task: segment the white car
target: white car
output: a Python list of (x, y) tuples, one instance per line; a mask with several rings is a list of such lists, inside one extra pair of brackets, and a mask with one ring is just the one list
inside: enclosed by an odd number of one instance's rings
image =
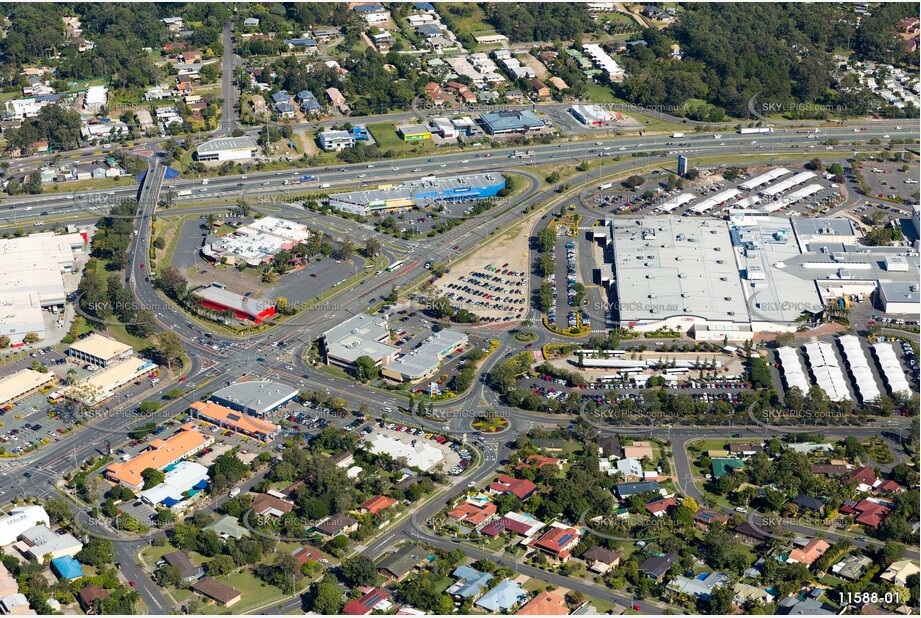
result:
[(627, 150), (626, 147), (621, 147), (617, 149), (620, 151), (625, 151)]

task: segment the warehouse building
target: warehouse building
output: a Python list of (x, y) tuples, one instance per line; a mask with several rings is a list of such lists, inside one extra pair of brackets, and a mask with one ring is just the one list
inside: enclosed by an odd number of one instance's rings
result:
[(192, 424), (188, 423), (182, 426), (181, 431), (165, 440), (159, 438), (151, 440), (148, 449), (127, 462), (118, 462), (110, 464), (105, 471), (106, 478), (111, 481), (135, 491), (143, 489), (144, 483), (141, 473), (148, 468), (162, 470), (188, 458), (210, 445), (213, 441), (212, 437), (201, 433)]
[(374, 189), (329, 195), (329, 205), (336, 209), (368, 217), (372, 212), (405, 209), (415, 207), (427, 207), (437, 204), (471, 201), (496, 197), (505, 186), (505, 178), (499, 173), (484, 173), (445, 178), (428, 177), (392, 186), (385, 186)]
[(211, 395), (210, 400), (215, 403), (235, 411), (258, 417), (264, 417), (280, 409), (298, 396), (298, 390), (276, 382), (254, 380), (235, 383), (216, 391)]
[(0, 293), (0, 335), (8, 337), (12, 346), (17, 347), (23, 344), (25, 337), (30, 333), (37, 335), (40, 340), (46, 337), (45, 319), (39, 295), (35, 291), (22, 292), (12, 292)]
[(322, 338), (327, 364), (351, 369), (359, 357), (368, 356), (379, 366), (388, 364), (394, 360), (399, 352), (399, 348), (390, 345), (390, 331), (387, 320), (363, 314), (359, 314), (324, 333)]
[(259, 148), (255, 139), (247, 136), (220, 138), (210, 140), (200, 145), (196, 151), (196, 159), (202, 162), (219, 161), (251, 160), (257, 158)]
[(583, 125), (592, 127), (612, 125), (623, 118), (621, 113), (612, 114), (599, 105), (573, 105), (569, 110), (573, 117)]
[(220, 287), (210, 286), (194, 291), (193, 295), (199, 299), (199, 303), (204, 307), (220, 313), (231, 310), (237, 319), (245, 321), (251, 321), (258, 324), (270, 319), (275, 315), (275, 304), (228, 291)]
[[(0, 239), (0, 298), (15, 304), (22, 304), (22, 294), (37, 294), (40, 307), (63, 306), (66, 300), (63, 275), (78, 273), (78, 258), (84, 254), (89, 238), (86, 233), (75, 233), (59, 235), (49, 232), (17, 238)], [(5, 296), (14, 292), (21, 296)], [(34, 304), (34, 298), (27, 302)]]
[(878, 286), (878, 296), (880, 308), (886, 313), (918, 315), (921, 311), (921, 294), (919, 294), (919, 286), (918, 282), (900, 281), (879, 281)]
[(367, 447), (370, 452), (376, 454), (386, 454), (395, 459), (404, 458), (408, 466), (417, 468), (425, 472), (440, 464), (444, 459), (444, 453), (426, 440), (414, 439), (409, 442), (405, 442), (393, 436), (376, 433), (367, 438)]
[(430, 336), (417, 348), (387, 364), (382, 369), (382, 375), (393, 380), (401, 382), (416, 382), (433, 376), (439, 369), (443, 360), (463, 346), (468, 342), (467, 334), (445, 329)]
[(67, 356), (102, 367), (107, 367), (112, 363), (129, 358), (133, 355), (134, 351), (130, 346), (96, 333), (94, 333), (73, 343), (67, 348)]
[(55, 377), (54, 372), (43, 373), (26, 368), (11, 375), (0, 378), (0, 408), (13, 403), (38, 391), (43, 387), (53, 384)]
[(478, 121), (485, 132), (491, 135), (499, 135), (517, 133), (529, 133), (543, 129), (545, 125), (533, 112), (525, 110), (507, 110), (503, 111), (481, 114)]
[(271, 441), (277, 435), (278, 426), (274, 424), (213, 402), (193, 402), (189, 407), (188, 411), (192, 417), (216, 425), (222, 429), (230, 429), (238, 433), (252, 437), (265, 442)]

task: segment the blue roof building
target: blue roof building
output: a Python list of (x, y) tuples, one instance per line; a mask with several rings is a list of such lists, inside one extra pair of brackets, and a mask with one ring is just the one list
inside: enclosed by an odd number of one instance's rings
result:
[(421, 11), (435, 11), (434, 5), (428, 2), (419, 2), (414, 4), (414, 9)]
[(416, 32), (420, 35), (430, 38), (441, 34), (441, 30), (438, 25), (432, 24), (421, 24), (415, 28)]
[(82, 564), (71, 556), (62, 556), (51, 560), (51, 564), (52, 568), (60, 578), (71, 580), (77, 579), (83, 577)]
[(301, 102), (301, 108), (304, 113), (318, 113), (322, 112), (323, 108), (321, 104), (315, 99), (309, 99)]
[(315, 39), (307, 38), (300, 38), (296, 39), (290, 39), (284, 40), (284, 44), (294, 47), (314, 48), (318, 47), (318, 43)]
[(356, 5), (353, 9), (356, 13), (368, 13), (385, 12), (386, 10), (381, 4), (375, 3), (365, 4)]
[(277, 105), (281, 103), (285, 103), (290, 102), (290, 95), (284, 90), (271, 95), (272, 104)]
[(525, 110), (508, 110), (504, 111), (482, 114), (478, 121), (487, 133), (493, 135), (513, 133), (526, 133), (544, 128), (544, 124), (533, 112)]
[(369, 134), (367, 128), (356, 126), (351, 127), (351, 133), (353, 137), (356, 141), (367, 141), (369, 138)]
[(447, 593), (465, 598), (475, 598), (479, 596), (486, 587), (488, 582), (493, 578), (492, 574), (480, 572), (470, 566), (462, 565), (454, 570), (451, 575), (460, 580), (447, 589)]
[(484, 609), (490, 612), (494, 612), (498, 610), (506, 611), (527, 599), (527, 594), (518, 583), (507, 579), (501, 582), (477, 601), (475, 605)]
[(660, 490), (658, 481), (645, 481), (647, 482), (625, 483), (616, 485), (615, 490), (620, 498), (624, 498), (634, 494)]
[(309, 90), (306, 89), (299, 92), (295, 97), (298, 102), (303, 103), (307, 101), (312, 100), (316, 101), (317, 97)]

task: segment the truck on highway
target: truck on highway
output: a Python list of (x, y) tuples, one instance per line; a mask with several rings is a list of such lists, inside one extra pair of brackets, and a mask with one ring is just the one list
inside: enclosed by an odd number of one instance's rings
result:
[(324, 189), (326, 188), (330, 188), (330, 183), (322, 183), (320, 186), (320, 188)]
[(191, 190), (181, 190), (177, 192), (177, 196), (180, 197), (189, 196), (193, 195)]
[(773, 127), (748, 127), (744, 128), (740, 128), (739, 133), (743, 135), (750, 134), (770, 134), (774, 131)]
[(676, 132), (672, 134), (672, 138), (681, 138), (685, 137), (685, 133), (681, 132)]
[(714, 137), (714, 139), (722, 139), (722, 134), (716, 134), (712, 137)]
[(611, 182), (607, 182), (598, 186), (598, 190), (600, 191), (609, 189), (613, 187), (613, 183)]
[(299, 179), (303, 182), (316, 181), (318, 177), (311, 175), (304, 175)]

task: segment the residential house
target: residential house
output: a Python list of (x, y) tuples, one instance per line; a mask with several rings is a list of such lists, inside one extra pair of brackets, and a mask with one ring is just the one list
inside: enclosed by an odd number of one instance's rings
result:
[(245, 18), (243, 23), (244, 27), (258, 27), (260, 22), (259, 18), (248, 17), (250, 18)]
[(615, 486), (615, 490), (619, 498), (622, 499), (634, 494), (643, 493), (653, 491), (659, 491), (660, 487), (658, 481), (643, 481), (645, 482), (627, 483), (622, 483)]
[(753, 525), (747, 521), (744, 521), (733, 529), (734, 537), (741, 542), (750, 545), (757, 545), (766, 542), (770, 537), (766, 532), (759, 527)]
[(821, 601), (813, 598), (800, 599), (799, 597), (794, 596), (782, 599), (778, 604), (776, 610), (778, 614), (797, 616), (814, 616), (835, 615), (835, 612), (827, 609)]
[(711, 460), (712, 475), (714, 479), (718, 479), (731, 470), (743, 468), (744, 464), (740, 459), (724, 458), (715, 458)]
[(531, 80), (531, 92), (534, 97), (540, 100), (545, 100), (550, 98), (551, 94), (550, 88), (545, 83), (538, 79)]
[(715, 572), (691, 578), (679, 575), (673, 579), (667, 584), (666, 589), (670, 592), (687, 597), (691, 597), (695, 599), (708, 600), (715, 588), (721, 587), (727, 585), (729, 581), (729, 577), (723, 573)]
[(848, 466), (841, 464), (814, 464), (810, 467), (812, 474), (819, 476), (824, 476), (829, 477), (840, 476), (846, 474), (848, 470)]
[(389, 595), (385, 592), (376, 588), (369, 587), (365, 587), (361, 589), (364, 593), (360, 598), (351, 600), (345, 605), (342, 611), (347, 615), (366, 615), (376, 610), (382, 612), (386, 612), (392, 605), (389, 600)]
[(623, 447), (625, 457), (632, 457), (638, 459), (646, 458), (652, 460), (654, 456), (653, 448), (651, 443), (647, 441), (634, 441), (631, 445)]
[(319, 48), (317, 40), (312, 38), (302, 37), (303, 38), (287, 39), (283, 41), (289, 48), (298, 50), (310, 55), (314, 55), (319, 53)]
[(530, 468), (540, 469), (546, 466), (554, 466), (562, 470), (562, 460), (558, 458), (544, 456), (537, 454), (532, 454), (525, 459), (525, 462), (518, 464), (515, 469), (520, 470)]
[(110, 597), (110, 593), (96, 584), (79, 589), (77, 596), (78, 603), (83, 612), (89, 615), (95, 613), (96, 602), (105, 600)]
[(480, 599), (475, 602), (476, 606), (490, 612), (497, 612), (506, 613), (512, 608), (518, 604), (524, 602), (528, 596), (526, 592), (517, 581), (506, 579), (501, 582), (494, 588), (483, 595)]
[(480, 530), (480, 533), (489, 537), (496, 537), (505, 532), (512, 533), (526, 538), (530, 538), (546, 524), (527, 513), (522, 513), (510, 512), (503, 516), (491, 522)]
[(874, 562), (867, 556), (857, 554), (847, 556), (831, 567), (831, 572), (839, 577), (853, 581), (859, 580), (867, 570)]
[(390, 12), (382, 5), (378, 3), (368, 3), (366, 4), (359, 4), (352, 7), (352, 10), (357, 13), (370, 25), (386, 22), (390, 19)]
[(606, 436), (598, 438), (597, 442), (605, 457), (610, 457), (621, 458), (625, 455), (619, 439), (617, 436)]
[(555, 560), (562, 562), (566, 562), (571, 555), (571, 551), (578, 543), (580, 539), (579, 533), (576, 529), (557, 524), (552, 527), (539, 538), (531, 543), (531, 546), (543, 552)]
[(846, 515), (853, 515), (856, 523), (872, 528), (878, 528), (891, 511), (891, 504), (880, 501), (876, 499), (864, 499), (858, 502), (852, 501), (845, 502), (839, 510), (839, 513)]
[(548, 591), (539, 592), (517, 611), (515, 615), (529, 615), (540, 616), (563, 615), (569, 615), (570, 611), (566, 604), (564, 596), (556, 592)]
[(521, 500), (525, 500), (537, 491), (537, 486), (532, 482), (526, 479), (516, 479), (507, 475), (499, 475), (498, 479), (489, 485), (489, 492), (494, 495), (510, 494), (515, 496)]
[(294, 503), (268, 494), (257, 494), (251, 505), (252, 511), (258, 516), (263, 517), (267, 516), (280, 517), (294, 509)]
[(732, 587), (735, 594), (733, 601), (736, 605), (741, 606), (750, 603), (763, 606), (774, 601), (776, 595), (762, 588), (742, 583), (737, 583)]
[(568, 88), (568, 84), (564, 80), (556, 76), (552, 76), (554, 77), (550, 77), (548, 81), (558, 90), (564, 90)]
[(788, 554), (787, 563), (801, 563), (808, 567), (810, 566), (831, 547), (828, 543), (821, 539), (813, 539), (800, 548), (795, 548)]
[(261, 95), (253, 95), (250, 99), (250, 105), (254, 114), (258, 116), (264, 115), (268, 112), (267, 107), (265, 99)]
[(799, 507), (800, 512), (806, 512), (818, 515), (823, 515), (825, 504), (823, 500), (803, 494), (798, 494), (791, 502)]
[(428, 558), (428, 552), (416, 544), (407, 545), (392, 553), (377, 565), (377, 572), (389, 580), (400, 581), (408, 575), (419, 565)]
[(850, 475), (850, 479), (857, 482), (857, 491), (863, 493), (869, 492), (875, 487), (878, 482), (878, 479), (875, 471), (867, 467), (856, 468)]
[(748, 457), (763, 449), (762, 445), (753, 443), (730, 443), (728, 449), (731, 455)]
[(681, 557), (675, 552), (671, 552), (663, 556), (652, 556), (646, 559), (639, 567), (639, 572), (659, 583), (664, 579), (670, 568), (678, 562)]
[(903, 587), (907, 586), (907, 580), (911, 575), (921, 573), (921, 568), (910, 560), (906, 559), (897, 561), (889, 565), (880, 578), (893, 584), (896, 586)]
[(294, 550), (291, 554), (297, 561), (300, 566), (304, 565), (308, 562), (315, 562), (319, 563), (323, 561), (328, 561), (328, 557), (322, 552), (310, 546), (303, 546)]
[(478, 571), (470, 566), (464, 565), (458, 567), (452, 572), (452, 576), (458, 580), (446, 590), (447, 594), (458, 597), (476, 600), (482, 594), (488, 583), (494, 576), (488, 573)]
[(167, 564), (177, 569), (183, 582), (187, 583), (199, 580), (204, 576), (204, 571), (203, 567), (194, 565), (186, 554), (180, 551), (175, 551), (165, 554), (163, 557)]
[(215, 532), (223, 541), (232, 538), (239, 540), (245, 536), (249, 535), (249, 530), (239, 524), (238, 518), (228, 515), (224, 515), (217, 520), (204, 527), (203, 530), (209, 530)]
[(646, 510), (655, 517), (660, 517), (666, 514), (669, 510), (678, 506), (677, 500), (673, 497), (666, 498), (663, 498), (650, 502), (645, 505)]
[(694, 519), (695, 527), (702, 530), (706, 530), (715, 523), (720, 523), (724, 525), (728, 523), (729, 519), (728, 515), (717, 511), (701, 507), (694, 515)]
[(240, 592), (231, 587), (221, 583), (211, 577), (206, 577), (190, 585), (191, 589), (197, 593), (207, 598), (211, 599), (225, 607), (230, 607), (241, 600), (242, 596)]
[(488, 521), (497, 513), (496, 506), (493, 502), (488, 502), (484, 505), (476, 505), (464, 502), (448, 512), (448, 516), (464, 524), (477, 527)]
[(351, 534), (358, 530), (359, 525), (359, 521), (343, 513), (338, 513), (326, 519), (323, 523), (314, 527), (314, 530), (326, 537), (332, 538), (336, 536)]
[(345, 98), (341, 92), (336, 88), (330, 88), (326, 89), (326, 95), (330, 101), (330, 104), (334, 107), (338, 108), (341, 112), (345, 113), (348, 109)]
[(583, 553), (581, 557), (591, 571), (601, 574), (608, 572), (609, 570), (618, 566), (624, 551), (620, 548), (615, 551), (599, 546), (594, 546)]
[(375, 515), (388, 508), (398, 503), (398, 500), (386, 496), (380, 495), (366, 501), (358, 506), (358, 511), (363, 514), (368, 514)]

